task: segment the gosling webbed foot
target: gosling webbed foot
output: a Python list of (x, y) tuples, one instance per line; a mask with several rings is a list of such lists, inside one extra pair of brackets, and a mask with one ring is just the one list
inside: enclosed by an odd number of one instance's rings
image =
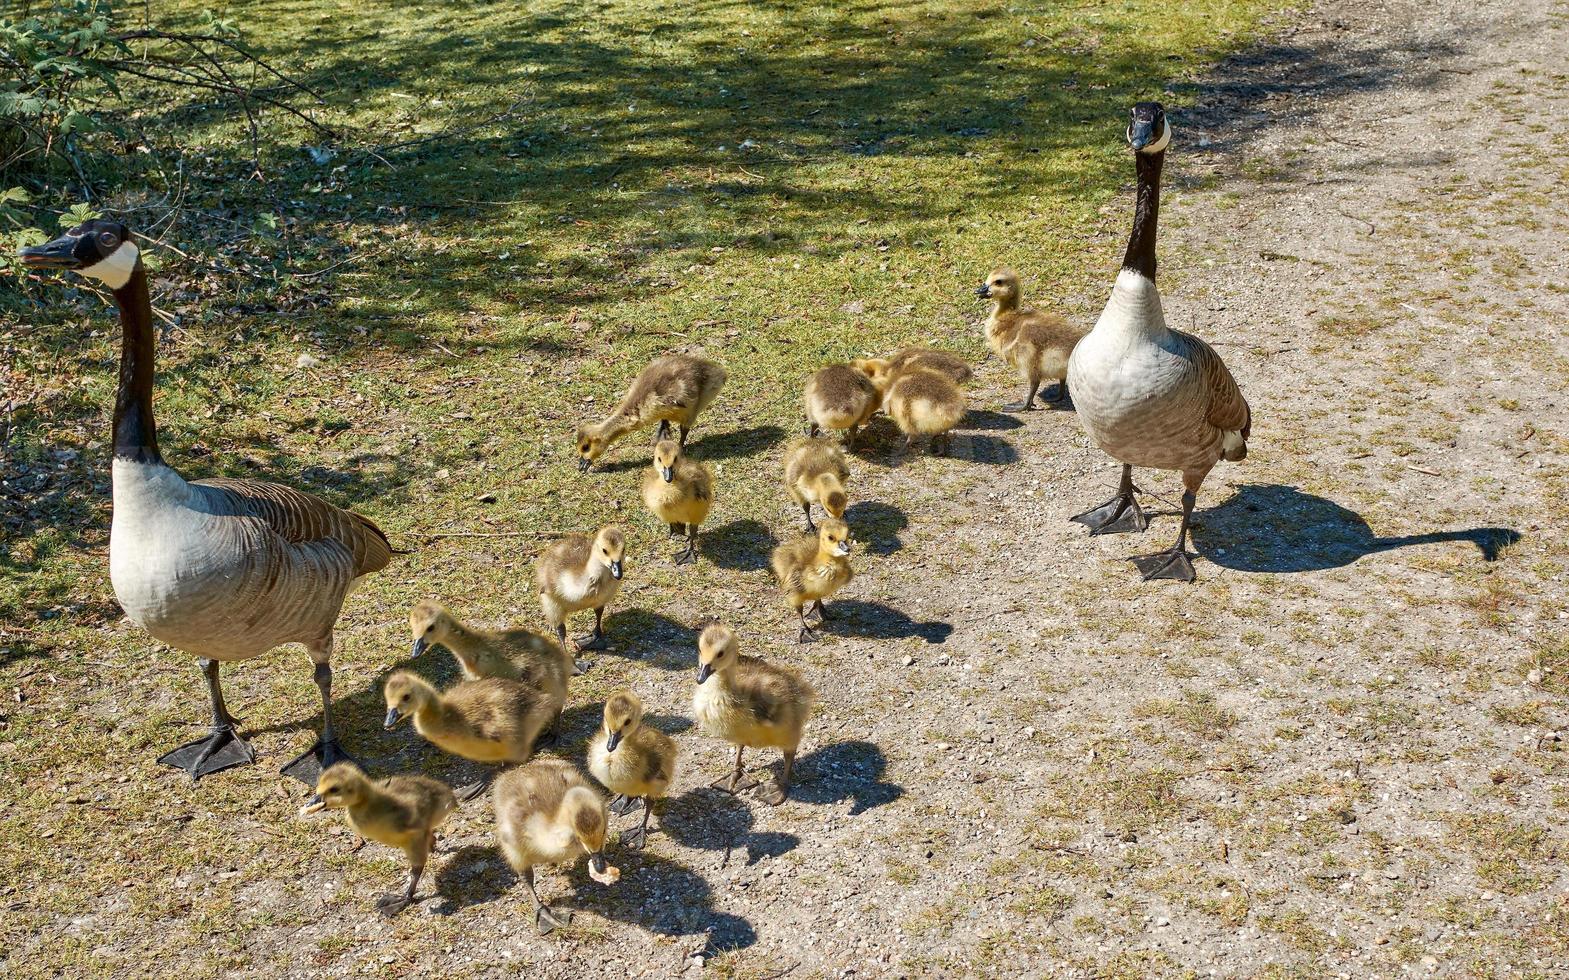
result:
[(364, 770), (365, 766), (358, 759), (346, 752), (336, 738), (324, 741), (320, 740), (310, 749), (295, 758), (281, 768), (280, 773), (299, 780), (314, 789), (322, 772), (339, 762), (350, 762)]
[(230, 768), (253, 763), (255, 758), (254, 751), (239, 735), (234, 724), (214, 726), (207, 737), (182, 745), (158, 758), (159, 763), (184, 770), (194, 782), (205, 776)]
[(586, 651), (601, 651), (608, 648), (608, 642), (604, 633), (596, 632), (583, 639), (578, 639), (574, 641), (579, 652)]
[(1102, 505), (1074, 516), (1070, 520), (1088, 526), (1092, 535), (1139, 532), (1144, 531), (1148, 525), (1147, 519), (1136, 500), (1130, 496), (1126, 498), (1119, 496)]
[(803, 621), (798, 634), (797, 645), (816, 642), (821, 638), (813, 627)]
[(1062, 380), (1056, 384), (1049, 399), (1043, 392), (1040, 397), (1042, 402), (1051, 405), (1060, 406), (1068, 404), (1068, 386), (1066, 380)]
[(1001, 407), (1001, 411), (1008, 413), (1021, 413), (1035, 410), (1034, 402), (1013, 402), (1005, 404)]
[(1135, 556), (1130, 559), (1140, 571), (1144, 581), (1163, 579), (1191, 582), (1195, 581), (1196, 575), (1189, 556), (1185, 549), (1178, 547), (1149, 555)]
[(686, 533), (686, 525), (683, 523), (673, 523), (669, 523), (669, 536), (684, 536)]
[(733, 772), (710, 784), (711, 788), (734, 795), (759, 785), (756, 780), (747, 780), (742, 774)]
[(460, 804), (473, 799), (486, 791), (493, 781), (494, 774), (490, 773), (476, 782), (455, 788), (454, 794)]
[(634, 850), (642, 850), (646, 845), (647, 832), (645, 826), (622, 831), (618, 838), (620, 846)]
[(779, 805), (787, 799), (789, 786), (774, 779), (758, 786), (752, 794), (752, 798), (766, 805), (773, 806)]
[(548, 907), (542, 906), (536, 910), (536, 928), (540, 935), (548, 935), (559, 928), (566, 928), (572, 922), (573, 914), (572, 910), (563, 910), (559, 913), (553, 912)]
[(638, 805), (638, 801), (623, 794), (617, 794), (608, 805), (609, 812), (618, 816), (624, 816), (634, 811)]
[(376, 908), (384, 916), (390, 918), (395, 916), (405, 910), (411, 903), (411, 897), (400, 894), (383, 894), (376, 901)]
[(693, 540), (685, 550), (674, 557), (673, 564), (679, 566), (697, 563), (697, 551), (695, 539)]
[(581, 676), (587, 673), (590, 666), (589, 662), (583, 659), (575, 658), (573, 661), (573, 676)]

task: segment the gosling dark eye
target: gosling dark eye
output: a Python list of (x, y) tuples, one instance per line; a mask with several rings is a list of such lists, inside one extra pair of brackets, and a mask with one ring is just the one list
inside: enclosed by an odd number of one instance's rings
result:
[(434, 629), (434, 623), (433, 625), (428, 626), (424, 632), (428, 635), (428, 634), (433, 633)]

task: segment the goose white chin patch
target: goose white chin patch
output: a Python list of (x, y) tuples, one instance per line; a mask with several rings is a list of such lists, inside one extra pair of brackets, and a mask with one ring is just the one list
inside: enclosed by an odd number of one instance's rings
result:
[(122, 288), (130, 279), (135, 269), (139, 255), (139, 248), (130, 241), (125, 241), (111, 254), (94, 265), (79, 270), (81, 275), (100, 280), (112, 289)]
[(1169, 121), (1163, 118), (1162, 121), (1163, 126), (1161, 134), (1158, 139), (1142, 148), (1139, 152), (1150, 154), (1158, 153), (1166, 149), (1170, 142), (1171, 138), (1171, 130)]

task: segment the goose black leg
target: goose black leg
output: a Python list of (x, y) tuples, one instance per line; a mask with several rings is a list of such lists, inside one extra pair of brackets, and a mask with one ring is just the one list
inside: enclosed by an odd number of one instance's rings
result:
[(816, 612), (819, 617), (820, 621), (824, 622), (831, 619), (827, 612), (826, 607), (822, 599), (818, 599), (814, 601), (814, 607)]
[(524, 870), (522, 876), (530, 892), (536, 910), (535, 917), (536, 927), (540, 935), (547, 935), (559, 928), (564, 928), (571, 923), (573, 913), (569, 910), (563, 910), (559, 915), (548, 908), (539, 897), (536, 888), (533, 867)]
[(635, 809), (637, 804), (635, 799), (624, 794), (618, 794), (609, 802), (607, 809), (611, 813), (620, 817), (630, 813)]
[(800, 644), (817, 641), (819, 638), (817, 634), (807, 621), (807, 606), (803, 605), (798, 610), (798, 614), (800, 615), (801, 625), (798, 635), (797, 643)]
[(219, 677), (219, 661), (203, 659), (198, 661), (206, 679), (212, 708), (212, 723), (209, 736), (176, 748), (160, 757), (157, 762), (187, 771), (194, 783), (206, 775), (254, 762), (254, 752), (238, 733), (238, 720), (228, 712), (222, 693)]
[(671, 430), (670, 422), (667, 420), (661, 420), (655, 438), (655, 442), (668, 438)]
[(1186, 546), (1191, 514), (1197, 495), (1192, 491), (1185, 491), (1182, 497), (1183, 515), (1176, 543), (1168, 550), (1148, 555), (1136, 556), (1130, 559), (1142, 574), (1144, 580), (1165, 579), (1193, 582), (1196, 577)]
[(651, 802), (648, 797), (641, 797), (643, 809), (642, 819), (638, 828), (623, 831), (619, 838), (620, 845), (639, 851), (646, 846), (647, 829), (651, 813)]
[(404, 891), (400, 894), (386, 894), (377, 899), (376, 906), (383, 915), (390, 918), (401, 912), (411, 904), (415, 890), (423, 871), (423, 865), (412, 867), (409, 873)]
[(674, 522), (669, 524), (669, 536), (679, 536), (686, 533), (686, 527), (684, 523)]
[(819, 435), (820, 429), (819, 425), (815, 422), (809, 422), (807, 435), (812, 438), (815, 438)]
[[(568, 647), (566, 626), (564, 622), (556, 626), (556, 634), (563, 651), (570, 655), (573, 651)], [(573, 676), (579, 676), (587, 672), (589, 664), (584, 659), (574, 658), (573, 663)]]
[[(280, 770), (282, 774), (290, 776), (314, 787), (322, 771), (341, 761), (359, 762), (343, 749), (336, 736), (331, 705), (332, 670), (322, 651), (313, 651), (313, 655), (322, 656), (315, 664), (313, 677), (322, 697), (323, 728), (316, 745), (287, 764)], [(330, 652), (330, 643), (325, 649)]]
[(681, 424), (679, 427), (679, 444), (683, 449), (686, 444), (689, 431), (689, 426), (685, 424)]
[(1141, 532), (1147, 528), (1147, 520), (1134, 496), (1137, 490), (1132, 481), (1132, 466), (1124, 464), (1118, 494), (1107, 503), (1074, 516), (1070, 520), (1089, 526), (1091, 535), (1133, 532)]
[(1058, 380), (1051, 397), (1049, 399), (1042, 395), (1042, 400), (1050, 404), (1059, 406), (1064, 405), (1068, 402), (1068, 383), (1065, 377)]
[[(845, 442), (846, 449), (852, 452), (855, 452), (859, 431), (859, 427), (855, 425), (851, 425), (847, 431)], [(814, 430), (813, 435), (817, 433)]]

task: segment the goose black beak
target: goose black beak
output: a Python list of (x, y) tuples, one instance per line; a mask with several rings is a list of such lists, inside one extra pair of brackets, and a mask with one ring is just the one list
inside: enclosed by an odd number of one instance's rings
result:
[(397, 707), (392, 707), (387, 710), (384, 722), (384, 729), (391, 730), (395, 728), (401, 720), (401, 716)]
[(619, 730), (611, 733), (607, 736), (606, 748), (608, 752), (614, 752), (622, 740), (622, 734)]
[(1157, 135), (1155, 131), (1154, 120), (1134, 120), (1130, 125), (1127, 136), (1130, 147), (1136, 152), (1155, 141)]
[(67, 236), (62, 236), (41, 245), (25, 247), (18, 252), (23, 265), (29, 268), (73, 270), (82, 268), (82, 261), (75, 256), (74, 251), (78, 239)]
[(989, 285), (984, 284), (975, 290), (975, 295), (979, 298), (990, 298), (991, 292)]
[(697, 683), (701, 684), (705, 682), (713, 672), (712, 666), (708, 664), (701, 664), (698, 669), (697, 676)]
[(673, 482), (673, 467), (663, 467), (660, 471), (662, 477), (666, 483)]
[(429, 647), (428, 641), (422, 636), (414, 639), (412, 645), (410, 654), (411, 658), (416, 658), (423, 654)]
[(623, 562), (619, 561), (613, 561), (608, 565), (613, 578), (619, 580), (623, 577)]
[(325, 809), (325, 803), (320, 794), (313, 794), (299, 811), (299, 815), (305, 816), (320, 812)]

